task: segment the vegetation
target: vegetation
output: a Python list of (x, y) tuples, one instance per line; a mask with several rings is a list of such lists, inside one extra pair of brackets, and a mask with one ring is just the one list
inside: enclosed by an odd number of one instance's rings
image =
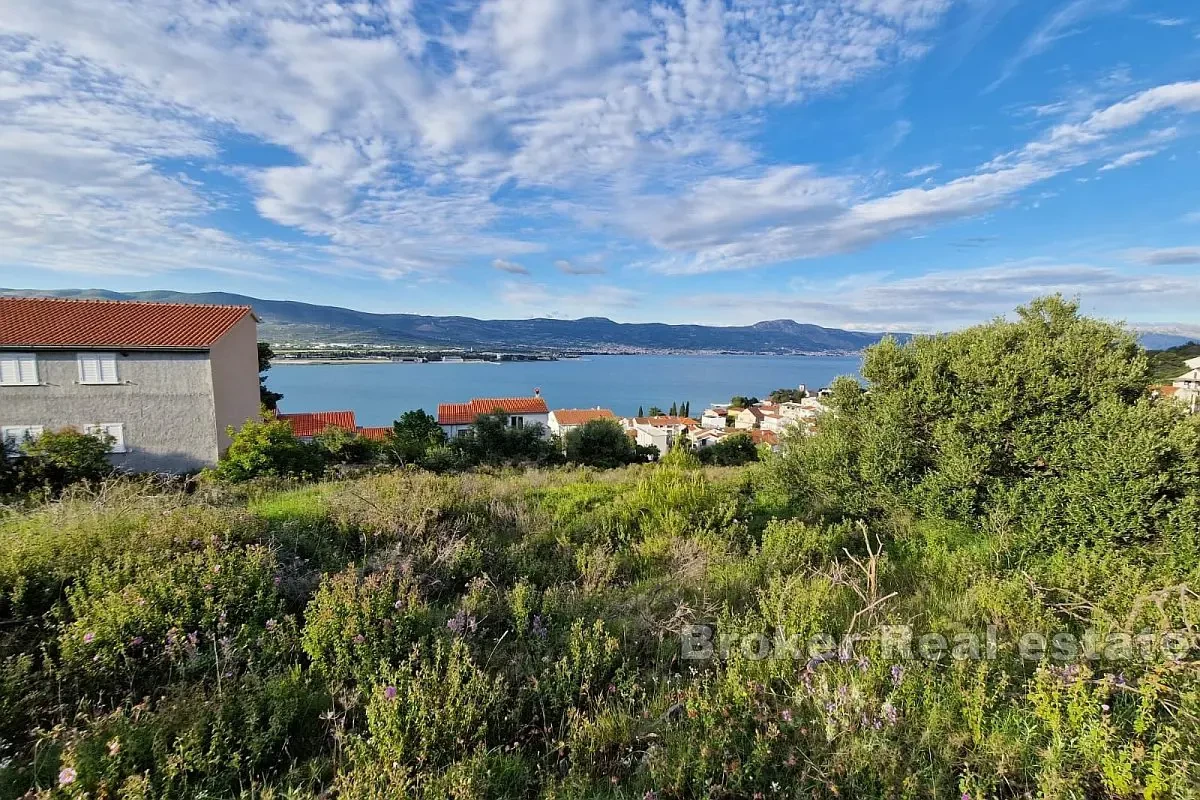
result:
[(799, 402), (808, 396), (807, 391), (799, 388), (780, 388), (771, 392), (768, 398), (772, 403)]
[(759, 460), (758, 448), (754, 443), (750, 435), (745, 433), (736, 433), (728, 436), (716, 443), (699, 451), (698, 455), (702, 463), (711, 464), (719, 466), (739, 466), (751, 463)]
[[(1030, 304), (1016, 320), (872, 349), (863, 368), (870, 392), (840, 381), (815, 436), (792, 440), (783, 454), (746, 467), (708, 467), (678, 448), (656, 463), (617, 468), (485, 469), (449, 476), (409, 467), (351, 480), (299, 483), (268, 477), (240, 486), (205, 481), (190, 495), (119, 481), (0, 517), (0, 797), (511, 798), (638, 800), (698, 798), (1180, 798), (1200, 795), (1200, 678), (1194, 646), (1200, 582), (1200, 420), (1146, 397), (1146, 357), (1124, 330), (1080, 317), (1074, 305), (1053, 297)], [(513, 459), (545, 455), (497, 417), (456, 454), (489, 441)]]
[(1187, 372), (1186, 361), (1200, 356), (1200, 343), (1193, 342), (1164, 350), (1148, 352), (1150, 378), (1155, 383), (1166, 383)]
[(35, 495), (41, 497), (55, 497), (70, 485), (81, 482), (97, 482), (114, 473), (107, 457), (113, 442), (112, 437), (86, 434), (68, 428), (58, 431), (46, 431), (36, 439), (13, 444), (0, 442), (0, 498), (8, 496)]
[(282, 393), (275, 392), (267, 388), (265, 374), (271, 367), (271, 360), (276, 356), (270, 344), (265, 342), (258, 342), (258, 351), (260, 401), (263, 407), (269, 410), (277, 410), (278, 403), (283, 397)]
[(730, 399), (730, 410), (739, 410), (748, 408), (757, 404), (760, 402), (758, 397), (736, 395)]
[(636, 444), (629, 437), (619, 422), (609, 419), (600, 419), (591, 421), (568, 432), (564, 439), (566, 460), (571, 463), (602, 468), (613, 468), (633, 463), (639, 460)]

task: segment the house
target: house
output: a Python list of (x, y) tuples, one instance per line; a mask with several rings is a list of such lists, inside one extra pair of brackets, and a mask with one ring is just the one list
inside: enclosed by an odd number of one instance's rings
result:
[(311, 441), (314, 436), (331, 427), (338, 428), (353, 433), (357, 431), (354, 411), (325, 411), (327, 412), (275, 413), (276, 418), (289, 424), (295, 436), (303, 441)]
[(697, 427), (698, 423), (692, 418), (688, 417), (663, 415), (665, 416), (639, 417), (622, 418), (622, 424), (627, 428), (632, 428), (638, 425), (667, 429), (673, 433), (677, 433), (690, 428)]
[(259, 417), (257, 320), (250, 307), (126, 301), (0, 297), (0, 434), (9, 445), (65, 427), (112, 437), (111, 463), (132, 471), (187, 472), (214, 465), (231, 442), (227, 430)]
[(691, 438), (692, 446), (694, 450), (701, 450), (711, 446), (719, 442), (728, 435), (724, 428), (719, 430), (710, 428), (701, 427), (695, 431)]
[(717, 430), (722, 430), (728, 426), (728, 408), (723, 406), (711, 406), (703, 412), (700, 422), (702, 428)]
[(361, 427), (357, 428), (357, 433), (361, 436), (369, 440), (376, 441), (387, 441), (393, 433), (393, 428), (390, 426), (380, 426), (378, 427)]
[(696, 421), (690, 417), (672, 416), (623, 418), (622, 422), (627, 429), (634, 431), (636, 443), (644, 447), (655, 446), (664, 454), (672, 448), (681, 436), (685, 436), (699, 427)]
[(764, 410), (759, 406), (750, 406), (737, 412), (734, 418), (734, 428), (741, 430), (749, 430), (758, 428), (761, 424), (765, 414)]
[(438, 404), (438, 422), (449, 438), (453, 438), (463, 431), (469, 429), (479, 416), (499, 411), (508, 415), (510, 427), (527, 427), (536, 424), (548, 429), (549, 419), (549, 410), (538, 389), (532, 397), (504, 398), (476, 398), (466, 403)]
[(614, 413), (607, 409), (597, 408), (593, 409), (560, 409), (549, 412), (548, 427), (551, 433), (555, 435), (564, 436), (572, 430), (595, 420), (616, 420)]
[(780, 439), (777, 433), (767, 430), (753, 430), (746, 432), (751, 438), (755, 445), (764, 445), (777, 452), (781, 449)]
[(1196, 413), (1200, 408), (1200, 357), (1186, 360), (1185, 364), (1190, 370), (1173, 380), (1174, 396), (1188, 407), (1190, 413)]

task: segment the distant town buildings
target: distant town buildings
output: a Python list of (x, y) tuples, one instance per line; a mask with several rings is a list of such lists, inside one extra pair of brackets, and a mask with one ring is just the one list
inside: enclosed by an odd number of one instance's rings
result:
[(1200, 408), (1200, 357), (1185, 361), (1188, 371), (1171, 382), (1174, 390), (1174, 396), (1188, 407), (1190, 413), (1197, 413)]
[(187, 472), (214, 465), (231, 442), (226, 430), (259, 417), (257, 319), (248, 306), (200, 305), (127, 301), (0, 297), (0, 434), (9, 447), (48, 431), (72, 427), (81, 432), (112, 437), (111, 463), (134, 471)]
[(558, 409), (550, 412), (548, 418), (548, 429), (554, 435), (564, 436), (572, 430), (595, 420), (616, 420), (615, 414), (609, 409), (594, 408), (596, 409)]

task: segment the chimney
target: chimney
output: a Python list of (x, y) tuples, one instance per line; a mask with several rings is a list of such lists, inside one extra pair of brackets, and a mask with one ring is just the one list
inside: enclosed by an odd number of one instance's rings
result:
[(535, 387), (534, 392), (534, 397), (540, 398), (541, 394), (540, 389), (541, 388)]

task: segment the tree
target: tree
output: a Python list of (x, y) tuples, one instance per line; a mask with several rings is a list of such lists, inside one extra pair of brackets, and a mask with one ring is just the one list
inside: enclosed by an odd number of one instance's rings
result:
[(755, 397), (736, 395), (730, 400), (730, 407), (733, 409), (743, 409), (748, 408), (759, 403), (759, 399)]
[(779, 388), (771, 392), (768, 398), (772, 403), (799, 402), (809, 395), (806, 390), (797, 388), (795, 389)]
[(445, 432), (434, 417), (421, 409), (406, 412), (398, 419), (394, 421), (391, 440), (385, 445), (385, 453), (389, 460), (398, 464), (417, 464), (423, 461), (431, 449), (445, 446), (447, 439)]
[(669, 416), (674, 417), (679, 416), (679, 412), (677, 404), (673, 402), (669, 410)]
[(656, 406), (651, 406), (647, 415), (651, 417), (661, 416), (665, 416), (665, 415), (662, 409)]
[(259, 382), (260, 386), (260, 403), (269, 410), (275, 410), (283, 396), (282, 394), (268, 389), (265, 382), (265, 374), (271, 367), (271, 360), (275, 355), (269, 343), (259, 341), (258, 348)]
[(613, 468), (632, 463), (637, 459), (636, 446), (616, 420), (601, 419), (591, 421), (570, 431), (566, 435), (564, 444), (568, 461), (575, 463), (602, 468)]
[(638, 412), (637, 413), (637, 417), (641, 418), (645, 417), (645, 414), (642, 406), (639, 406)]
[(307, 478), (319, 477), (324, 470), (324, 462), (320, 449), (316, 446), (302, 441), (295, 436), (290, 425), (286, 421), (270, 420), (258, 422), (248, 422), (239, 430), (229, 429), (232, 442), (216, 471), (217, 477), (230, 482), (240, 482), (263, 476)]
[(690, 417), (690, 401), (685, 401), (681, 406), (680, 415), (684, 417)]
[(758, 449), (749, 435), (743, 433), (730, 435), (713, 445), (699, 451), (698, 455), (703, 463), (719, 466), (738, 466), (754, 462), (759, 459)]
[(1015, 321), (1000, 320), (943, 336), (918, 337), (902, 345), (889, 337), (867, 351), (861, 371), (869, 392), (852, 379), (836, 380), (829, 403), (834, 412), (823, 417), (815, 436), (795, 438), (778, 464), (777, 477), (799, 507), (834, 517), (878, 517), (905, 506), (924, 516), (976, 524), (985, 519), (1020, 528), (1039, 547), (1061, 540), (1092, 543), (1151, 538), (1182, 523), (1181, 499), (1200, 492), (1200, 420), (1184, 417), (1171, 403), (1153, 403), (1146, 397), (1147, 360), (1134, 335), (1120, 326), (1080, 316), (1077, 304), (1056, 296), (1038, 299), (1019, 309)]
[(545, 428), (538, 424), (519, 427), (509, 425), (509, 414), (500, 408), (492, 412), (478, 416), (470, 429), (461, 433), (451, 441), (451, 445), (467, 463), (492, 465), (511, 464), (548, 464), (561, 459), (561, 452), (555, 450), (552, 444), (545, 436)]

